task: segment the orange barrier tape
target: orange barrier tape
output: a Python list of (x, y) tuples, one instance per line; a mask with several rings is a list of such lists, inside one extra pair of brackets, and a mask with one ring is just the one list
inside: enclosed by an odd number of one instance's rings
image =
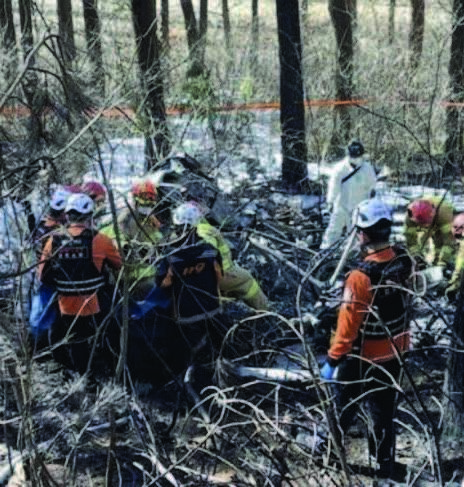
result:
[[(336, 100), (330, 99), (318, 99), (314, 100), (305, 100), (304, 105), (308, 107), (324, 107), (347, 106), (355, 106), (366, 105), (378, 102), (406, 105), (429, 105), (428, 101), (396, 100), (370, 99)], [(256, 102), (232, 105), (234, 104), (220, 106), (212, 108), (211, 111), (218, 112), (255, 110), (280, 110), (280, 102)], [(103, 110), (102, 116), (106, 118), (120, 118), (126, 116), (134, 116), (135, 112), (133, 109), (126, 107), (116, 107)], [(0, 114), (6, 117), (21, 116), (29, 116), (31, 112), (29, 108), (22, 106), (6, 106), (1, 109)], [(194, 110), (187, 106), (174, 106), (167, 109), (166, 113), (170, 115), (175, 115), (192, 112)], [(451, 107), (464, 108), (464, 102), (455, 102), (442, 100), (437, 102), (441, 106), (447, 108)], [(42, 115), (53, 113), (54, 109), (50, 107), (43, 110)], [(88, 109), (88, 115), (96, 113), (96, 109)]]

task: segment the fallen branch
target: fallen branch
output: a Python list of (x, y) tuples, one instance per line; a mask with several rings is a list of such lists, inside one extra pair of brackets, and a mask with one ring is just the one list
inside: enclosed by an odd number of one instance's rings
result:
[(294, 264), (284, 257), (282, 253), (276, 249), (272, 249), (260, 243), (253, 237), (249, 237), (249, 241), (257, 248), (269, 255), (284, 263), (293, 270), (295, 271), (306, 280), (307, 280), (316, 287), (317, 292), (320, 294), (325, 287), (326, 287), (324, 283), (310, 275), (299, 267)]

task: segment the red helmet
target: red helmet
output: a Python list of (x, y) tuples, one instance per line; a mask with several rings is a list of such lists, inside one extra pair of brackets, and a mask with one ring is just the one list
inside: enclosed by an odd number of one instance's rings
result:
[(411, 220), (415, 223), (423, 226), (427, 226), (431, 225), (433, 221), (435, 216), (436, 210), (435, 206), (430, 201), (424, 200), (417, 200), (408, 205), (408, 215)]
[(133, 183), (131, 191), (135, 201), (141, 203), (145, 203), (156, 202), (157, 198), (157, 191), (155, 185), (149, 178), (145, 179), (139, 180)]
[(74, 194), (78, 194), (82, 192), (81, 187), (80, 185), (76, 184), (66, 184), (68, 185), (64, 185), (63, 188), (64, 189), (70, 193)]
[(81, 191), (91, 197), (95, 201), (99, 196), (101, 200), (106, 198), (106, 189), (104, 185), (97, 181), (88, 181), (82, 184)]

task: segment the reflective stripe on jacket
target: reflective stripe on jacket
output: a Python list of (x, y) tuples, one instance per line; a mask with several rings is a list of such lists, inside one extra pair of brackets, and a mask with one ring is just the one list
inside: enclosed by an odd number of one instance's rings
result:
[(71, 237), (69, 235), (59, 234), (52, 237), (52, 253), (54, 257), (51, 268), (52, 279), (59, 294), (70, 296), (76, 296), (92, 294), (98, 291), (105, 283), (104, 277), (97, 269), (93, 262), (92, 253), (92, 244), (95, 233), (86, 228), (79, 236)]
[(206, 243), (197, 243), (182, 247), (165, 258), (160, 265), (158, 271), (158, 284), (162, 287), (171, 289), (173, 298), (173, 316), (178, 322), (187, 324), (210, 318), (220, 311), (219, 290), (218, 286), (222, 273), (220, 263), (220, 254), (214, 247)]
[[(407, 215), (405, 220), (404, 233), (407, 247), (411, 254), (423, 256), (430, 265), (445, 265), (454, 259), (455, 249), (455, 245), (454, 238), (452, 234), (453, 210), (453, 206), (440, 196), (429, 196), (421, 199), (431, 202), (437, 209), (436, 215), (432, 224), (430, 227), (423, 227), (415, 223)], [(429, 254), (428, 241), (430, 240), (432, 248)]]
[[(45, 246), (39, 267), (39, 278), (42, 282), (51, 284), (57, 288), (59, 306), (62, 315), (86, 316), (96, 314), (100, 311), (97, 291), (106, 283), (102, 266), (106, 263), (115, 270), (119, 269), (122, 264), (119, 252), (109, 237), (89, 230), (84, 224), (72, 224), (67, 228), (67, 232), (54, 235), (50, 237)], [(76, 246), (71, 242), (76, 241)]]
[(372, 310), (368, 315), (363, 326), (360, 331), (363, 339), (375, 339), (386, 338), (400, 334), (408, 327), (409, 323), (408, 311), (409, 297), (404, 289), (407, 281), (411, 274), (412, 264), (409, 255), (404, 251), (398, 250), (394, 259), (384, 262), (368, 261), (362, 262), (358, 268), (368, 276), (371, 282), (371, 289), (373, 296)]
[(207, 243), (211, 245), (218, 250), (221, 256), (222, 262), (222, 266), (225, 273), (234, 266), (231, 251), (227, 242), (218, 229), (206, 222), (200, 222), (196, 227), (196, 231), (198, 236)]
[[(409, 276), (411, 269), (407, 270), (406, 261), (407, 257), (399, 256), (391, 246), (380, 251), (368, 255), (359, 268), (350, 272), (346, 280), (344, 289), (343, 300), (340, 310), (336, 329), (328, 355), (332, 361), (338, 361), (352, 352), (375, 362), (381, 362), (390, 360), (396, 356), (396, 349), (402, 352), (409, 348), (410, 342), (409, 322), (405, 307), (406, 291), (399, 291)], [(388, 264), (392, 264), (388, 278), (382, 281), (381, 270), (388, 268)], [(372, 280), (366, 272), (369, 266)], [(392, 309), (395, 302), (400, 308)], [(377, 267), (371, 264), (382, 264)], [(373, 277), (377, 270), (377, 277)]]

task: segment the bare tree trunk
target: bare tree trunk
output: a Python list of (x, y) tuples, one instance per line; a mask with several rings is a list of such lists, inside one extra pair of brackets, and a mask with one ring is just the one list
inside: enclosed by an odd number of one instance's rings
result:
[(410, 67), (412, 71), (415, 71), (419, 65), (422, 53), (424, 33), (425, 17), (425, 0), (411, 0), (412, 13), (411, 20), (411, 25), (409, 38), (410, 50)]
[[(464, 100), (464, 0), (453, 0), (453, 10), (452, 31), (449, 66), (448, 68), (450, 79), (450, 102), (453, 103), (457, 102), (461, 104)], [(455, 161), (463, 150), (463, 125), (462, 108), (452, 105), (447, 108), (447, 118), (446, 122), (447, 134), (447, 138), (445, 144), (445, 151), (450, 161)], [(459, 157), (461, 175), (464, 174), (464, 167), (462, 167), (462, 161)]]
[[(453, 438), (462, 440), (462, 432), (464, 428), (464, 328), (464, 276), (461, 275), (461, 282), (458, 300), (452, 329), (453, 343), (449, 353), (445, 385), (445, 390), (448, 401), (446, 405), (446, 419), (445, 423), (446, 427), (445, 434)], [(453, 4), (460, 4), (460, 8), (464, 9), (463, 0), (455, 0)]]
[(161, 0), (161, 33), (163, 48), (165, 50), (169, 50), (170, 45), (169, 38), (169, 0)]
[(230, 41), (231, 31), (230, 18), (229, 11), (228, 0), (222, 0), (222, 12), (223, 22), (225, 41), (226, 49), (229, 50), (230, 48)]
[(394, 39), (395, 35), (395, 16), (396, 4), (396, 0), (390, 0), (389, 5), (388, 26), (388, 41), (390, 45), (393, 44)]
[(200, 6), (199, 27), (199, 33), (200, 37), (201, 37), (205, 36), (207, 32), (208, 18), (208, 0), (200, 0)]
[(95, 72), (94, 79), (100, 88), (100, 92), (103, 96), (105, 92), (105, 74), (103, 66), (103, 61), (101, 37), (101, 25), (98, 11), (97, 0), (83, 0), (83, 11), (87, 49), (90, 58), (94, 67)]
[(302, 51), (298, 0), (276, 0), (277, 21), (279, 44), (280, 76), (280, 111), (282, 154), (282, 178), (284, 185), (293, 190), (301, 190), (304, 180), (307, 176), (307, 149), (305, 137), (305, 122), (304, 93), (302, 73)]
[[(329, 0), (329, 10), (335, 32), (337, 47), (337, 65), (335, 77), (336, 91), (336, 99), (339, 101), (348, 101), (352, 99), (353, 87), (353, 60), (354, 50), (353, 43), (352, 14), (350, 0)], [(340, 145), (345, 146), (349, 139), (351, 127), (351, 120), (349, 107), (342, 105), (338, 105), (335, 109), (335, 114), (340, 120), (340, 127), (335, 126), (331, 144), (333, 148)]]
[(159, 41), (156, 32), (156, 12), (153, 0), (131, 0), (134, 27), (137, 44), (138, 63), (140, 68), (142, 81), (145, 94), (144, 99), (144, 108), (151, 121), (152, 126), (147, 128), (146, 149), (147, 160), (146, 164), (148, 169), (153, 166), (156, 162), (166, 156), (170, 148), (169, 135), (166, 122), (166, 113), (164, 101), (164, 93), (163, 78), (161, 70)]
[(208, 0), (200, 0), (200, 4), (199, 27), (199, 55), (202, 66), (204, 64), (206, 45), (207, 30), (208, 24)]
[(62, 39), (63, 55), (66, 60), (71, 60), (75, 58), (76, 54), (76, 50), (74, 38), (74, 32), (71, 0), (57, 0), (57, 8), (58, 26), (60, 38)]
[(11, 0), (0, 0), (0, 27), (3, 33), (2, 44), (6, 57), (5, 61), (6, 79), (9, 80), (14, 77), (16, 71), (15, 67), (18, 61), (17, 59), (16, 38)]
[[(20, 16), (21, 36), (21, 47), (22, 45), (24, 60), (26, 58), (32, 49), (33, 45), (32, 14), (32, 0), (19, 0), (19, 12)], [(30, 63), (33, 64), (33, 60), (31, 58)]]
[(259, 40), (259, 15), (258, 0), (252, 0), (252, 44), (251, 49), (253, 49), (255, 53), (256, 52), (257, 52)]
[(2, 44), (5, 49), (9, 51), (15, 48), (16, 44), (16, 38), (11, 0), (0, 0), (0, 27), (3, 33)]
[(185, 26), (187, 35), (187, 42), (189, 50), (190, 60), (190, 65), (187, 76), (192, 77), (201, 76), (204, 72), (204, 68), (201, 57), (200, 40), (200, 35), (192, 2), (192, 0), (181, 0), (181, 5), (184, 17)]
[[(23, 78), (21, 84), (27, 104), (31, 112), (30, 116), (28, 129), (29, 135), (28, 140), (31, 150), (41, 140), (43, 133), (43, 129), (40, 116), (42, 109), (42, 94), (39, 88), (39, 82), (36, 73), (28, 68), (26, 74)], [(23, 51), (23, 57), (26, 62), (27, 58), (27, 68), (32, 67), (35, 63), (35, 56), (28, 57), (33, 48), (32, 9), (32, 0), (19, 0), (19, 8), (21, 32), (21, 44)]]
[(348, 9), (351, 14), (352, 18), (352, 28), (354, 31), (357, 27), (357, 0), (347, 0)]
[(303, 25), (306, 25), (308, 18), (309, 0), (302, 0), (301, 4), (302, 20)]

